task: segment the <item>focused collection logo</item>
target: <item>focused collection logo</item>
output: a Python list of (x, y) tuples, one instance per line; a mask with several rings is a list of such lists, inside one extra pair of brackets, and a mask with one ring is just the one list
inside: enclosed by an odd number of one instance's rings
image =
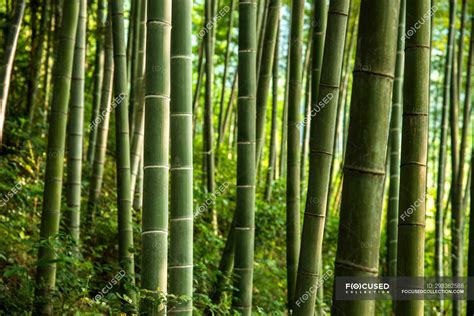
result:
[(389, 294), (390, 292), (390, 285), (389, 283), (381, 282), (377, 283), (371, 282), (346, 282), (345, 285), (346, 294)]

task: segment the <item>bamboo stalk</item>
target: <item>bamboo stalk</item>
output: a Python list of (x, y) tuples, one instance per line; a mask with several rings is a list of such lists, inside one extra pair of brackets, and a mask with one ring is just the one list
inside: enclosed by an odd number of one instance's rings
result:
[(65, 211), (65, 217), (66, 229), (77, 245), (79, 244), (80, 226), (81, 192), (83, 143), (84, 117), (84, 92), (86, 45), (87, 0), (81, 0), (76, 37), (72, 75), (72, 87), (70, 96), (68, 137), (67, 146), (67, 188), (66, 192), (67, 200), (67, 207)]
[(25, 9), (25, 0), (16, 0), (15, 11), (6, 42), (4, 53), (0, 67), (0, 145), (3, 144), (3, 134), (7, 103), (8, 96), (11, 77), (18, 39)]
[(170, 130), (170, 64), (172, 5), (172, 0), (163, 1), (148, 0), (147, 11), (147, 34), (145, 78), (146, 82), (145, 107), (144, 166), (143, 195), (142, 242), (142, 288), (150, 293), (142, 299), (142, 312), (151, 315), (166, 315), (166, 307), (159, 297), (167, 294), (168, 246), (168, 174), (169, 170), (168, 161), (169, 146), (168, 142)]
[(70, 0), (65, 3), (63, 12), (64, 18), (58, 31), (59, 42), (54, 77), (53, 98), (49, 120), (48, 145), (46, 161), (45, 186), (43, 196), (43, 207), (41, 215), (40, 241), (42, 242), (39, 248), (36, 275), (35, 304), (35, 314), (44, 315), (53, 315), (52, 291), (54, 290), (56, 278), (56, 256), (54, 247), (49, 241), (57, 235), (59, 227), (62, 187), (63, 167), (68, 106), (70, 93), (75, 41), (80, 4), (80, 0)]
[[(119, 262), (121, 267), (125, 272), (127, 277), (124, 281), (133, 284), (135, 278), (134, 269), (132, 217), (130, 182), (130, 153), (129, 132), (128, 109), (128, 92), (126, 48), (125, 43), (124, 21), (123, 0), (109, 0), (112, 24), (114, 63), (114, 72), (113, 93), (114, 97), (112, 104), (115, 115), (116, 151), (117, 189), (118, 221), (118, 234)], [(132, 304), (135, 300), (135, 296), (133, 291), (130, 286), (125, 286), (122, 281), (121, 293), (127, 296), (127, 300)]]
[[(397, 30), (399, 17), (400, 1), (361, 0), (357, 40), (356, 62), (354, 71), (350, 111), (350, 119), (344, 165), (344, 176), (342, 192), (338, 240), (335, 264), (335, 277), (345, 276), (354, 277), (374, 276), (378, 275), (381, 218), (382, 214), (387, 151), (392, 91), (396, 60), (397, 44)], [(375, 302), (368, 300), (355, 300), (349, 301), (333, 300), (332, 315), (371, 315), (375, 313)], [(323, 95), (322, 89), (319, 94)]]
[[(405, 56), (403, 98), (402, 146), (401, 150), (399, 212), (397, 261), (397, 277), (419, 277), (424, 276), (425, 213), (426, 187), (426, 171), (428, 144), (428, 131), (430, 55), (430, 19), (426, 20), (413, 36), (407, 36), (407, 31), (429, 11), (431, 4), (429, 0), (406, 1), (406, 31)], [(423, 315), (424, 301), (397, 301), (396, 310), (397, 315)], [(413, 214), (407, 214), (409, 210), (413, 210)]]
[(237, 151), (237, 185), (236, 218), (234, 231), (235, 237), (235, 269), (234, 289), (232, 304), (233, 308), (243, 315), (251, 315), (252, 309), (252, 294), (255, 226), (255, 157), (256, 89), (256, 36), (255, 32), (256, 22), (256, 0), (239, 0), (239, 37), (238, 92)]
[(193, 289), (193, 161), (192, 150), (193, 146), (192, 133), (192, 42), (191, 38), (192, 30), (192, 0), (173, 0), (171, 44), (171, 112), (170, 127), (171, 138), (170, 205), (170, 227), (169, 270), (169, 293), (178, 297), (186, 297), (185, 301), (171, 304), (168, 314), (175, 315), (192, 315), (193, 309), (192, 303)]

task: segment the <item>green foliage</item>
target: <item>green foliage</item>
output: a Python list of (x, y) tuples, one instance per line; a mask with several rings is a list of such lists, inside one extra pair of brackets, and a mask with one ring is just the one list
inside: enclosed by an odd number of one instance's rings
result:
[[(38, 38), (41, 9), (34, 13), (28, 4), (13, 67), (5, 127), (5, 144), (0, 153), (0, 315), (26, 315), (32, 313), (35, 284), (34, 277), (39, 236), (40, 214), (43, 197), (47, 141), (48, 117), (51, 112), (51, 93), (56, 41), (53, 24), (48, 23), (43, 57), (50, 56), (48, 61), (43, 60), (38, 81), (37, 106), (34, 123), (29, 122), (26, 92), (32, 75), (34, 38)], [(55, 248), (57, 269), (56, 287), (53, 294), (54, 313), (60, 315), (116, 315), (123, 311), (138, 311), (138, 305), (123, 303), (130, 298), (119, 293), (120, 287), (112, 281), (121, 271), (118, 261), (116, 161), (115, 144), (115, 112), (111, 112), (111, 120), (102, 186), (93, 225), (81, 227), (79, 254), (72, 252), (75, 244), (65, 233), (62, 213), (60, 233), (41, 243)], [(213, 304), (211, 297), (219, 273), (218, 266), (236, 207), (236, 103), (235, 99), (227, 133), (216, 153), (215, 193), (206, 194), (203, 170), (203, 130), (204, 80), (194, 116), (196, 125), (193, 136), (194, 184), (193, 194), (194, 226), (194, 248), (193, 306), (195, 315), (202, 315), (206, 309), (215, 315), (237, 315), (231, 309), (234, 275), (228, 278), (220, 304)], [(268, 166), (270, 128), (267, 128), (260, 167), (257, 173), (255, 216), (255, 252), (253, 286), (253, 315), (284, 315), (287, 309), (286, 258), (286, 186), (284, 177), (274, 180), (271, 202), (266, 202), (264, 197), (265, 177)], [(433, 18), (429, 123), (429, 139), (424, 273), (429, 276), (435, 275), (435, 206), (437, 170), (439, 154), (444, 68), (449, 21), (449, 2), (434, 1), (439, 8)], [(214, 139), (217, 140), (217, 125), (221, 92), (225, 93), (224, 104), (227, 105), (238, 56), (238, 10), (235, 6), (228, 72), (222, 88), (229, 13), (223, 15), (215, 25), (215, 48), (213, 70), (213, 105)], [(132, 293), (151, 298), (153, 303), (158, 305), (165, 302), (169, 305), (189, 301), (190, 297), (158, 294), (140, 288), (143, 279), (141, 268), (141, 210), (132, 212), (133, 246), (131, 251), (135, 257), (136, 285), (131, 284), (129, 276), (120, 277), (120, 283)], [(322, 274), (333, 271), (338, 236), (342, 178), (339, 173), (335, 173), (331, 203), (325, 225), (322, 255)], [(277, 126), (277, 150), (280, 155), (285, 80), (286, 58), (289, 39), (291, 1), (282, 0), (280, 38)], [(88, 11), (88, 21), (85, 78), (85, 122), (89, 122), (92, 112), (97, 20), (97, 1), (92, 1)], [(202, 41), (197, 35), (204, 28), (204, 0), (195, 0), (192, 11), (193, 93), (197, 79), (198, 51)], [(15, 0), (0, 1), (0, 55), (3, 54), (8, 27), (13, 11), (11, 5)], [(445, 224), (442, 232), (445, 249), (443, 260), (445, 275), (451, 265), (451, 250), (446, 247), (451, 242), (450, 215), (451, 209), (449, 205), (444, 210)], [(90, 186), (91, 164), (84, 163), (81, 190), (81, 222), (85, 224), (87, 213), (87, 193)], [(323, 286), (323, 311), (330, 314), (333, 292), (333, 275)], [(386, 273), (386, 225), (382, 223), (380, 255), (379, 263), (381, 274)], [(306, 50), (312, 2), (306, 1), (305, 10), (302, 51)], [(379, 300), (375, 305), (375, 315), (389, 315), (392, 302)], [(446, 169), (445, 197), (442, 204), (446, 206), (450, 187), (451, 167), (448, 159)], [(424, 303), (424, 313), (431, 316), (439, 310), (435, 300)], [(339, 168), (344, 155), (340, 149), (343, 143), (338, 140), (335, 164)], [(301, 196), (301, 216), (304, 208), (308, 179), (303, 180)], [(130, 1), (126, 0), (124, 22), (126, 39), (130, 5)], [(212, 209), (216, 210), (218, 226), (217, 235), (212, 225)], [(466, 28), (463, 46), (468, 47), (471, 31)], [(217, 12), (229, 4), (230, 0), (218, 2)], [(467, 135), (467, 153), (472, 145), (472, 135)], [(444, 308), (449, 315), (451, 303), (445, 300)], [(349, 26), (356, 22), (356, 14), (351, 14)], [(57, 8), (50, 9), (49, 17), (57, 15)], [(267, 110), (266, 121), (268, 126), (272, 114)], [(347, 91), (349, 104), (352, 87), (350, 83)], [(65, 210), (66, 202), (63, 196), (60, 210)], [(360, 4), (360, 0), (352, 0), (356, 9)], [(84, 138), (88, 139), (89, 130), (86, 125)], [(465, 95), (463, 87), (460, 98), (462, 103)], [(351, 74), (353, 61), (351, 56), (349, 61)], [(445, 151), (449, 158), (450, 142)], [(458, 15), (456, 25), (458, 31), (460, 24)], [(466, 237), (464, 245), (467, 251), (468, 243)]]

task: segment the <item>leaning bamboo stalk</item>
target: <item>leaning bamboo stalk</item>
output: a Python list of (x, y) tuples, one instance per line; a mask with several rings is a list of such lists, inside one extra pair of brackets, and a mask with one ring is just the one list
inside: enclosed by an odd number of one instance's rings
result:
[(10, 82), (14, 59), (20, 31), (21, 23), (22, 22), (25, 9), (25, 0), (18, 0), (16, 3), (15, 13), (13, 19), (8, 35), (2, 63), (0, 66), (0, 146), (3, 142), (3, 134), (6, 111)]
[(256, 137), (257, 145), (256, 159), (257, 167), (259, 164), (265, 140), (265, 126), (267, 106), (267, 102), (271, 80), (272, 70), (278, 23), (280, 15), (280, 0), (269, 0), (268, 11), (266, 21), (266, 25), (263, 40), (262, 57), (258, 75), (257, 98), (257, 133)]
[[(334, 134), (333, 153), (329, 177), (329, 184), (327, 202), (326, 215), (328, 215), (331, 209), (331, 204), (334, 186), (333, 187), (334, 179), (334, 175), (336, 170), (337, 152), (337, 147), (340, 134), (341, 138), (339, 143), (344, 144), (344, 121), (346, 109), (346, 104), (347, 102), (346, 97), (348, 93), (349, 80), (351, 76), (351, 70), (353, 67), (353, 59), (354, 55), (353, 53), (355, 44), (358, 15), (359, 10), (356, 6), (354, 1), (351, 1), (349, 11), (345, 44), (344, 53), (345, 57), (343, 62), (342, 75), (337, 106), (336, 129)], [(342, 168), (343, 158), (343, 148), (341, 148), (341, 160), (339, 169)], [(354, 21), (349, 29), (349, 27), (351, 16)], [(335, 174), (338, 175), (339, 171)]]
[(272, 73), (272, 107), (271, 132), (269, 154), (269, 165), (268, 165), (266, 182), (265, 191), (265, 197), (266, 201), (270, 201), (271, 197), (272, 189), (276, 166), (277, 144), (277, 125), (278, 103), (278, 91), (279, 67), (278, 63), (279, 59), (279, 32), (280, 27), (279, 25), (277, 32), (274, 54), (274, 57)]
[[(383, 198), (392, 90), (397, 52), (397, 32), (399, 16), (399, 1), (361, 0), (357, 42), (356, 62), (354, 71), (348, 137), (344, 165), (344, 177), (337, 249), (335, 264), (335, 277), (345, 276), (350, 277), (369, 277), (378, 275), (381, 218), (383, 206)], [(375, 302), (370, 300), (333, 300), (332, 315), (371, 315), (375, 313)], [(322, 89), (319, 93), (323, 95)]]
[[(297, 292), (295, 311), (296, 315), (304, 315), (314, 312), (316, 293), (320, 291), (317, 286), (322, 268), (322, 241), (325, 224), (330, 168), (332, 159), (334, 136), (336, 128), (337, 108), (343, 62), (346, 33), (349, 14), (350, 1), (332, 1), (329, 7), (326, 22), (326, 14), (327, 6), (325, 1), (315, 2), (313, 24), (315, 25), (312, 52), (313, 56), (312, 67), (312, 96), (311, 121), (304, 125), (311, 123), (310, 138), (310, 168), (303, 228), (302, 245), (298, 269)], [(316, 287), (309, 300), (301, 303), (300, 297), (311, 287)], [(328, 34), (325, 41), (324, 34)]]

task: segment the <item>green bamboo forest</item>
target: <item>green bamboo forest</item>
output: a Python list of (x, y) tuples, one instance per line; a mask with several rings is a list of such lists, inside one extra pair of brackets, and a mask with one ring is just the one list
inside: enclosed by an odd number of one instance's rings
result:
[(473, 200), (474, 0), (0, 0), (0, 315), (171, 315), (422, 316), (474, 316), (474, 204)]

